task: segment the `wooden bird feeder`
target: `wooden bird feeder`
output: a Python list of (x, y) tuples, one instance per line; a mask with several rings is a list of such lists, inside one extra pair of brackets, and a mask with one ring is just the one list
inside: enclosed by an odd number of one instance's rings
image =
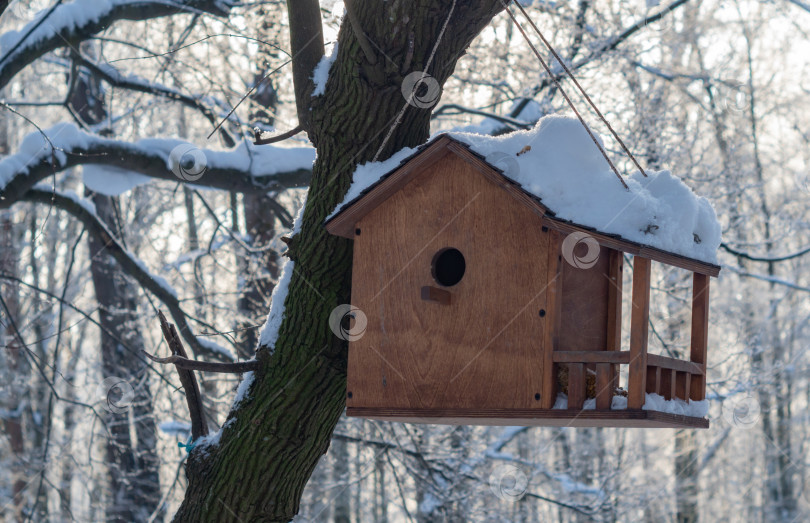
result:
[[(643, 409), (647, 392), (669, 399), (705, 400), (709, 295), (709, 277), (719, 275), (718, 266), (646, 246), (559, 219), (538, 199), (460, 142), (443, 134), (423, 147), (341, 209), (326, 225), (330, 233), (354, 240), (352, 304), (367, 315), (366, 333), (349, 344), (347, 415), (384, 420), (446, 424), (649, 427), (709, 427), (708, 419)], [(690, 360), (648, 354), (647, 345), (652, 261), (693, 271)], [(622, 273), (625, 254), (633, 256), (630, 346), (622, 348)], [(564, 241), (572, 233), (591, 238), (599, 253), (588, 253), (587, 268), (576, 267), (563, 258)], [(554, 408), (564, 374), (567, 382), (568, 408)], [(614, 392), (626, 389), (627, 409), (612, 409)], [(591, 389), (596, 408), (583, 409)], [(622, 367), (626, 368), (627, 383), (618, 383)]]

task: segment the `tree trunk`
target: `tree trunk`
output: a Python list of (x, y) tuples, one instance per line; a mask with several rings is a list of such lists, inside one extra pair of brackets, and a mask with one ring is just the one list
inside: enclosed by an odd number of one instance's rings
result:
[[(109, 469), (110, 499), (107, 505), (107, 519), (111, 521), (143, 521), (157, 508), (160, 498), (158, 469), (159, 463), (156, 453), (156, 430), (146, 361), (136, 353), (129, 351), (146, 346), (138, 328), (136, 288), (119, 268), (113, 258), (104, 252), (104, 245), (92, 234), (89, 238), (91, 258), (91, 272), (100, 313), (99, 322), (103, 329), (101, 337), (102, 378), (114, 378), (122, 380), (133, 388), (134, 395), (130, 407), (121, 412), (106, 412), (107, 446), (107, 464)], [(92, 198), (98, 215), (111, 229), (117, 237), (121, 237), (112, 212), (114, 199), (95, 193)], [(115, 398), (116, 391), (107, 391), (108, 395)], [(121, 407), (129, 407), (122, 403)]]
[[(318, 153), (300, 233), (295, 236), (288, 252), (295, 264), (284, 316), (275, 347), (260, 347), (256, 354), (261, 365), (247, 399), (231, 413), (218, 445), (193, 449), (186, 467), (189, 483), (185, 498), (175, 517), (175, 521), (245, 520), (288, 521), (297, 514), (302, 491), (321, 455), (327, 450), (331, 434), (345, 404), (346, 345), (332, 334), (327, 319), (337, 305), (348, 302), (351, 272), (351, 243), (328, 234), (322, 224), (347, 191), (355, 165), (373, 159), (405, 102), (401, 92), (401, 81), (408, 73), (424, 69), (452, 3), (436, 0), (415, 4), (404, 2), (379, 3), (368, 0), (352, 2), (365, 35), (380, 46), (385, 55), (376, 57), (374, 66), (364, 55), (348, 23), (340, 27), (338, 58), (332, 67), (324, 95), (313, 99), (309, 133)], [(447, 80), (464, 49), (502, 7), (497, 0), (479, 0), (452, 6), (454, 12), (428, 72), (442, 85)], [(383, 148), (380, 159), (403, 147), (418, 145), (428, 139), (430, 110), (408, 106)]]

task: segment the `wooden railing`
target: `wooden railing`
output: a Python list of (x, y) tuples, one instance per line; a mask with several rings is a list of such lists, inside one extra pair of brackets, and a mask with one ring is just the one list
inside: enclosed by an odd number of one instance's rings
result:
[[(594, 385), (597, 410), (609, 410), (616, 391), (620, 385), (616, 365), (630, 365), (632, 360), (631, 351), (554, 351), (552, 360), (557, 365), (565, 365), (568, 370), (568, 409), (581, 409), (587, 397), (588, 380), (587, 374), (595, 375)], [(686, 401), (690, 399), (693, 381), (702, 379), (705, 373), (705, 365), (660, 355), (648, 354), (645, 372), (646, 385), (644, 392), (658, 394), (669, 400), (675, 398)], [(633, 370), (631, 365), (628, 374), (628, 382), (633, 383), (637, 381), (632, 374)]]
[(698, 400), (705, 399), (706, 382), (705, 378), (708, 325), (709, 277), (698, 273), (693, 274), (692, 320), (690, 353), (689, 361), (647, 353), (649, 316), (650, 280), (651, 264), (649, 258), (634, 257), (630, 343), (629, 351), (617, 351), (616, 332), (609, 332), (609, 345), (606, 350), (576, 351), (555, 350), (550, 354), (554, 367), (565, 365), (568, 369), (568, 409), (581, 409), (587, 397), (587, 373), (595, 373), (595, 397), (597, 410), (610, 410), (615, 390), (619, 387), (618, 365), (628, 365), (627, 409), (639, 409), (643, 407), (647, 393), (659, 394), (667, 399)]

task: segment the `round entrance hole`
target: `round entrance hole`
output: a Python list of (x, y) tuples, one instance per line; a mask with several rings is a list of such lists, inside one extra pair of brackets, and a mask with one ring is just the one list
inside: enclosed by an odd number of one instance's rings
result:
[(466, 267), (466, 263), (463, 255), (458, 249), (452, 248), (444, 248), (436, 253), (432, 262), (432, 275), (436, 282), (443, 286), (448, 287), (453, 286), (460, 282), (465, 273)]

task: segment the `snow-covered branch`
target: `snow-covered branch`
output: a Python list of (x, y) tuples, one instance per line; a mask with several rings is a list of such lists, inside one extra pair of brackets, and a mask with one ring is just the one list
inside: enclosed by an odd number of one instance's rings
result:
[[(148, 139), (132, 142), (107, 139), (81, 131), (74, 124), (59, 124), (47, 130), (30, 134), (23, 141), (17, 153), (0, 161), (0, 209), (9, 207), (40, 181), (57, 172), (80, 165), (99, 165), (109, 167), (108, 172), (101, 171), (95, 184), (121, 185), (124, 174), (137, 173), (148, 177), (231, 191), (248, 193), (307, 186), (311, 175), (311, 166), (315, 156), (313, 148), (285, 148), (270, 146), (257, 147), (247, 142), (242, 142), (234, 149), (222, 151), (201, 150), (188, 143), (174, 139)], [(98, 192), (112, 193), (94, 188)]]
[(68, 45), (75, 45), (108, 28), (116, 22), (123, 20), (140, 21), (186, 13), (206, 13), (217, 16), (228, 15), (232, 7), (239, 4), (237, 0), (76, 0), (44, 11), (19, 31), (10, 31), (0, 36), (0, 90), (4, 87), (24, 68), (47, 53)]
[(125, 272), (131, 276), (145, 289), (149, 291), (165, 304), (183, 337), (197, 355), (203, 355), (221, 361), (230, 362), (234, 361), (233, 355), (223, 348), (207, 340), (198, 340), (187, 321), (186, 315), (180, 306), (180, 302), (174, 289), (161, 277), (151, 273), (141, 261), (120, 244), (103, 222), (99, 219), (91, 202), (82, 199), (72, 194), (55, 192), (43, 187), (34, 187), (25, 194), (25, 200), (54, 206), (67, 212), (83, 223), (88, 232), (101, 240), (107, 251)]
[[(216, 114), (202, 102), (201, 97), (185, 94), (176, 89), (133, 75), (125, 75), (109, 64), (97, 64), (80, 55), (74, 59), (76, 63), (88, 69), (96, 76), (114, 87), (149, 94), (178, 102), (201, 113), (208, 121), (215, 125), (218, 123)], [(220, 126), (220, 132), (224, 139), (227, 146), (235, 145), (233, 138)]]

